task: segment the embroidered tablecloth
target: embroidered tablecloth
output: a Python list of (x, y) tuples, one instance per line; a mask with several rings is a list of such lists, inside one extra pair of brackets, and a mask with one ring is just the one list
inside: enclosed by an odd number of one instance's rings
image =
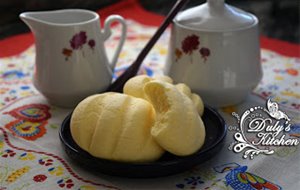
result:
[[(151, 179), (131, 179), (102, 175), (94, 175), (70, 160), (64, 152), (59, 140), (58, 131), (63, 120), (71, 110), (61, 108), (50, 105), (47, 101), (33, 86), (32, 79), (36, 46), (32, 45), (21, 53), (0, 58), (0, 186), (0, 190), (27, 189), (78, 189), (82, 190), (107, 189), (237, 189), (288, 189), (292, 190), (300, 188), (300, 152), (298, 146), (287, 146), (276, 149), (274, 154), (266, 156), (258, 155), (253, 160), (243, 159), (241, 154), (237, 154), (228, 149), (233, 141), (234, 130), (228, 130), (224, 147), (214, 158), (186, 172), (171, 176)], [(236, 119), (230, 115), (234, 112), (241, 114), (247, 109), (256, 105), (264, 106), (268, 97), (278, 103), (280, 108), (291, 118), (292, 128), (290, 135), (296, 138), (300, 138), (300, 61), (299, 56), (287, 56), (269, 49), (261, 49), (263, 73), (263, 79), (249, 96), (246, 101), (239, 105), (218, 109), (225, 119), (229, 129), (236, 124)], [(115, 77), (119, 75), (133, 60), (156, 30), (156, 26), (147, 25), (150, 21), (145, 21), (128, 16), (127, 12), (128, 36), (117, 65), (115, 72)], [(147, 74), (151, 76), (162, 74), (166, 56), (170, 30), (167, 30), (157, 43), (144, 62), (139, 74)], [(118, 41), (119, 26), (114, 26), (115, 33), (106, 44), (110, 56)], [(134, 8), (149, 19), (151, 15), (136, 7)], [(115, 9), (111, 9), (109, 13), (123, 13)]]

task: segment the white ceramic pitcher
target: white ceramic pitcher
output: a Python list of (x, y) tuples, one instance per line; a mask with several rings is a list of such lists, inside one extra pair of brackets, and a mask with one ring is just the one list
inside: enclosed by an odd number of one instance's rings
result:
[[(117, 15), (111, 15), (106, 19), (103, 30), (101, 31), (99, 15), (92, 11), (77, 9), (67, 9), (63, 10), (34, 12), (27, 12), (20, 14), (20, 18), (29, 26), (35, 36), (36, 54), (36, 60), (34, 76), (34, 85), (52, 104), (64, 107), (74, 107), (83, 99), (89, 95), (100, 92), (106, 89), (111, 82), (114, 68), (118, 57), (126, 37), (126, 24), (123, 18)], [(111, 34), (110, 24), (115, 21), (122, 23), (122, 31), (120, 41), (111, 62), (109, 63), (104, 46), (104, 42)]]
[(174, 82), (182, 82), (187, 84), (204, 99), (204, 102), (212, 106), (226, 106), (239, 103), (245, 99), (250, 91), (254, 89), (261, 79), (262, 75), (260, 60), (260, 49), (259, 40), (258, 19), (253, 15), (242, 10), (224, 3), (224, 0), (208, 0), (204, 4), (188, 9), (178, 14), (174, 20), (171, 36), (166, 71), (174, 80)]

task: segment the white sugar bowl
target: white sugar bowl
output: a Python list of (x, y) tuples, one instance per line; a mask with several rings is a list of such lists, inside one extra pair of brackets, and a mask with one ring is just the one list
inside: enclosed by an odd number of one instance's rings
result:
[(259, 39), (258, 20), (254, 15), (224, 3), (224, 0), (207, 0), (207, 2), (199, 6), (191, 8), (179, 13), (174, 20), (171, 35), (165, 73), (172, 77), (175, 83), (183, 82), (190, 86), (193, 91), (197, 93), (203, 98), (204, 102), (212, 106), (219, 107), (237, 104), (243, 101), (247, 96), (257, 85), (262, 77), (262, 71), (260, 61), (260, 48)]

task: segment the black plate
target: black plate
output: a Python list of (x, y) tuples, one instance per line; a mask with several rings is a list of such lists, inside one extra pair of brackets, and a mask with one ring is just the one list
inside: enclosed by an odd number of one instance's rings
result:
[(202, 119), (205, 125), (206, 131), (206, 137), (204, 146), (199, 151), (192, 155), (183, 157), (176, 156), (166, 152), (160, 159), (154, 162), (140, 163), (126, 163), (107, 160), (94, 157), (79, 147), (72, 138), (70, 131), (70, 122), (71, 114), (67, 116), (63, 122), (59, 132), (59, 135), (63, 146), (68, 156), (75, 161), (81, 166), (92, 172), (101, 173), (116, 176), (136, 178), (145, 178), (166, 176), (182, 172), (192, 168), (193, 167), (206, 161), (218, 153), (223, 146), (226, 133), (226, 126), (224, 121), (217, 111), (211, 108), (206, 106)]

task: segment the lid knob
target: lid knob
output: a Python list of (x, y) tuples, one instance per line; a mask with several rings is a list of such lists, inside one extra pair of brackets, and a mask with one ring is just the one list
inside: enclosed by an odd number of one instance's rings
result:
[(224, 7), (225, 1), (226, 0), (207, 0), (208, 5), (214, 7)]
[(203, 4), (186, 10), (178, 14), (175, 19), (174, 22), (189, 28), (198, 30), (215, 31), (230, 31), (239, 29), (249, 27), (258, 23), (258, 19), (253, 15), (249, 13), (235, 7), (229, 5), (225, 3), (225, 0), (207, 0), (207, 2)]

